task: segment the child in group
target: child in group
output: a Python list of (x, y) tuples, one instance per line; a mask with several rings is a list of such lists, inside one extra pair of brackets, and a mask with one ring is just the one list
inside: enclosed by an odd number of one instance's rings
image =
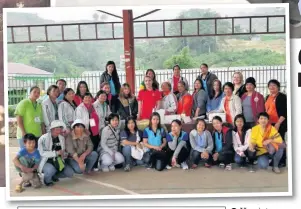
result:
[(13, 161), (14, 164), (19, 174), (22, 178), (21, 182), (17, 185), (15, 191), (17, 192), (21, 192), (24, 190), (23, 187), (23, 183), (29, 182), (31, 183), (27, 185), (29, 186), (34, 186), (32, 187), (37, 188), (41, 187), (41, 183), (38, 174), (37, 170), (40, 162), (41, 157), (38, 150), (35, 148), (36, 142), (36, 137), (32, 134), (25, 134), (24, 139), (24, 143), (25, 147), (20, 150), (17, 154)]

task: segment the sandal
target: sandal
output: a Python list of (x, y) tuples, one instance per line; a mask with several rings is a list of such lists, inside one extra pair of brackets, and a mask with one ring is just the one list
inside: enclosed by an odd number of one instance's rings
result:
[(23, 189), (22, 185), (17, 185), (15, 189), (15, 191), (18, 193), (20, 193), (25, 190)]

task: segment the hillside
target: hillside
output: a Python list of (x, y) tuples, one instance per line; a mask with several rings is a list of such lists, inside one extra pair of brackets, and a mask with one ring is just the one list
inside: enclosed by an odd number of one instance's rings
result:
[[(183, 68), (192, 68), (199, 67), (200, 63), (205, 62), (216, 67), (222, 67), (227, 66), (231, 63), (232, 66), (265, 65), (274, 65), (285, 64), (285, 34), (277, 35), (262, 35), (258, 36), (262, 41), (253, 41), (249, 35), (209, 37), (211, 36), (181, 38), (151, 39), (135, 40), (135, 68), (143, 70), (150, 68), (157, 69), (170, 68), (175, 64), (179, 64)], [(78, 75), (85, 71), (103, 71), (108, 60), (114, 60), (118, 68), (123, 69), (123, 64), (119, 57), (123, 54), (123, 40), (117, 40), (114, 41), (61, 42), (55, 43), (25, 44), (12, 44), (8, 45), (8, 60), (11, 62), (18, 62), (33, 66), (50, 72), (54, 72), (57, 76), (64, 75)], [(48, 24), (55, 23), (51, 20), (46, 20), (41, 18), (35, 14), (19, 13), (10, 13), (8, 16), (8, 25), (33, 24)], [(219, 14), (209, 9), (206, 10), (194, 9), (181, 12), (178, 18), (190, 18), (219, 16)], [(171, 22), (165, 25), (167, 33), (172, 34), (180, 34), (178, 22)], [(65, 27), (64, 35), (67, 38), (73, 39), (78, 33), (77, 28), (73, 26)], [(43, 28), (32, 29), (33, 34), (31, 39), (38, 40), (44, 40), (45, 36)], [(99, 25), (99, 33), (103, 37), (111, 37), (112, 29), (110, 25), (102, 26)], [(211, 21), (204, 21), (199, 23), (202, 33), (210, 33), (213, 27)], [(218, 32), (230, 31), (231, 23), (225, 20), (219, 20)], [(150, 24), (149, 34), (158, 35), (162, 34), (162, 25), (158, 24)], [(196, 30), (194, 21), (188, 21), (183, 27), (183, 34), (188, 33), (192, 33)], [(58, 26), (57, 28), (48, 28), (50, 39), (57, 39), (61, 37), (61, 31)], [(134, 32), (137, 36), (141, 36), (145, 35), (145, 24), (135, 24)], [(28, 39), (27, 31), (19, 29), (15, 31), (16, 39), (23, 40)], [(94, 27), (85, 27), (82, 33), (82, 37), (85, 38), (94, 35)], [(242, 21), (239, 25), (235, 26), (235, 32), (240, 32), (244, 30), (245, 26)], [(114, 29), (117, 35), (122, 35), (122, 25), (117, 24)], [(263, 26), (260, 21), (254, 23), (254, 28)], [(281, 28), (281, 24), (277, 24), (272, 27)], [(82, 22), (87, 22), (92, 20), (82, 20)], [(251, 52), (253, 56), (246, 56)], [(10, 39), (10, 33), (7, 38)], [(43, 50), (41, 54), (39, 50)]]

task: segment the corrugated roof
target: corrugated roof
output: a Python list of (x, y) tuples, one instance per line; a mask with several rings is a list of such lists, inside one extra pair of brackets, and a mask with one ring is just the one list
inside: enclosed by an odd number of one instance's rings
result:
[(46, 71), (30, 66), (20, 63), (8, 63), (8, 74), (14, 74), (31, 75), (51, 75), (53, 74)]

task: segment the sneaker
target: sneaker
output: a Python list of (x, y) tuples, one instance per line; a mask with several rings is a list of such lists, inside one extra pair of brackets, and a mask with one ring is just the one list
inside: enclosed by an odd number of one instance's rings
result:
[(212, 166), (207, 163), (206, 162), (204, 166), (207, 168), (212, 168), (210, 167)]
[(249, 170), (250, 173), (254, 173), (255, 172), (254, 165), (250, 165)]
[(115, 170), (115, 166), (114, 165), (110, 165), (109, 168), (110, 171), (114, 171)]
[(196, 169), (198, 166), (196, 164), (192, 164), (191, 169)]
[(273, 169), (272, 169), (274, 173), (277, 173), (278, 174), (282, 172), (280, 170), (279, 167), (273, 167)]
[(247, 166), (244, 164), (240, 164), (239, 167), (241, 168), (245, 168)]
[(52, 177), (53, 182), (59, 182), (59, 178), (55, 177)]
[(181, 166), (182, 165), (176, 164), (175, 167), (180, 168)]
[(33, 185), (28, 181), (27, 181), (23, 183), (23, 187), (31, 187)]
[(52, 186), (55, 184), (53, 182), (49, 182), (49, 183), (44, 182), (44, 183), (47, 187)]
[(108, 167), (103, 167), (102, 170), (102, 172), (109, 172), (110, 171)]
[(169, 165), (167, 165), (166, 168), (167, 169), (169, 170), (173, 168)]
[(188, 166), (186, 162), (182, 162), (181, 165), (181, 166), (183, 170), (187, 170), (188, 168)]
[(94, 168), (93, 170), (94, 172), (98, 172), (99, 170), (99, 168)]
[(146, 167), (148, 169), (152, 169), (152, 164), (147, 164)]
[(225, 168), (225, 164), (224, 163), (220, 163), (219, 166), (221, 168)]
[(127, 164), (124, 169), (124, 171), (129, 172), (131, 168), (130, 165), (131, 164)]
[(258, 162), (256, 161), (258, 160), (254, 161), (254, 165), (257, 165)]
[(230, 171), (232, 170), (232, 164), (228, 164), (225, 168), (225, 170)]
[(16, 192), (19, 193), (23, 192), (24, 190), (22, 187), (22, 185), (17, 185), (15, 189)]
[(294, 26), (292, 27), (300, 27), (301, 26), (301, 22), (297, 20), (290, 19), (290, 24)]

